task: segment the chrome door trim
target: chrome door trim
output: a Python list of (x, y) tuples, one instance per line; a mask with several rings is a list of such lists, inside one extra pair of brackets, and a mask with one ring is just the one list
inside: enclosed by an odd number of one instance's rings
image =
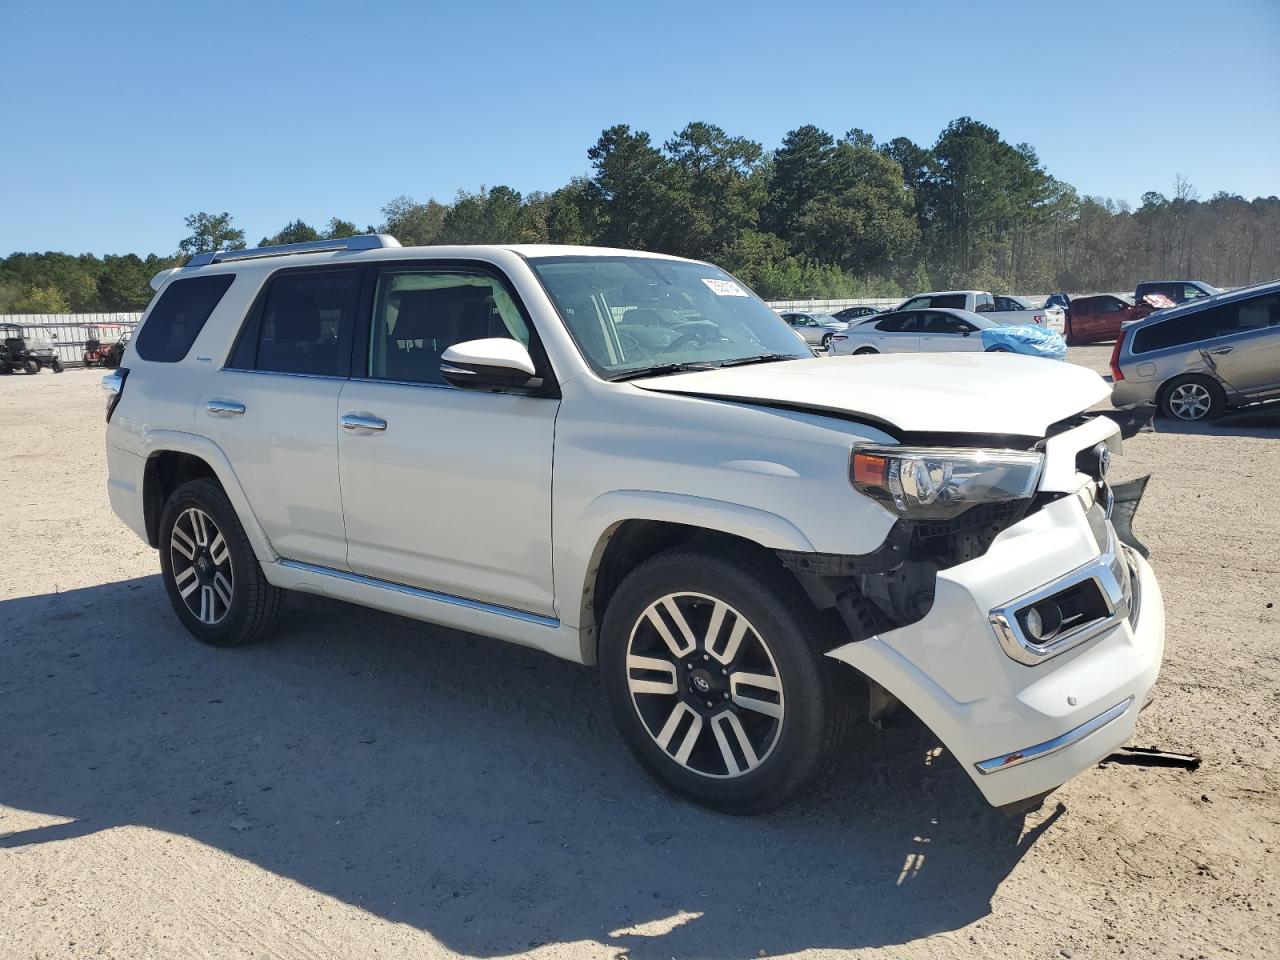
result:
[(560, 627), (560, 620), (525, 611), (414, 587), (326, 567), (282, 558), (276, 562), (281, 566), (319, 576), (329, 577), (361, 585), (389, 591), (420, 599), (464, 608), (555, 629)]

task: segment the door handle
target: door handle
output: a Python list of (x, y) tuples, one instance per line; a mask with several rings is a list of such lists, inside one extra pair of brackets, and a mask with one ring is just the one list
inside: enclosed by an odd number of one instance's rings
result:
[(341, 417), (339, 422), (344, 430), (351, 432), (363, 431), (376, 432), (381, 432), (386, 430), (387, 425), (386, 421), (375, 416), (356, 414), (346, 414)]
[(1220, 355), (1229, 354), (1234, 348), (1230, 346), (1209, 350), (1208, 352), (1213, 355)]
[(240, 416), (244, 414), (246, 409), (244, 404), (238, 401), (223, 399), (210, 399), (206, 405), (207, 412), (210, 416), (223, 417)]

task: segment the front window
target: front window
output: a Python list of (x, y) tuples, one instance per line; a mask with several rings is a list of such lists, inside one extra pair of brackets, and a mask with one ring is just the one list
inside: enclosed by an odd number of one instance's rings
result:
[(781, 359), (812, 357), (812, 352), (776, 313), (722, 270), (706, 264), (641, 257), (569, 257), (538, 258), (529, 261), (589, 364), (602, 378), (617, 378), (655, 368), (698, 368), (758, 358)]

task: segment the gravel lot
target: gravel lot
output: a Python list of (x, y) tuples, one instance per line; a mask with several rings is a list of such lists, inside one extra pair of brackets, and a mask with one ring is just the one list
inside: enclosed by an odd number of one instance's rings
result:
[[(1134, 742), (1202, 755), (1200, 771), (1096, 768), (1065, 786), (1038, 812), (1012, 819), (987, 808), (965, 775), (920, 728), (866, 734), (821, 794), (766, 818), (726, 819), (674, 800), (654, 787), (615, 737), (592, 672), (529, 651), (319, 599), (292, 597), (277, 636), (257, 647), (229, 652), (199, 646), (182, 631), (160, 587), (157, 557), (114, 518), (107, 505), (98, 371), (0, 379), (0, 840), (0, 958), (221, 958), (506, 956), (734, 958), (855, 951), (874, 957), (1276, 957), (1280, 932), (1280, 609), (1280, 411), (1233, 416), (1208, 429), (1158, 427), (1128, 442), (1119, 478), (1154, 474), (1136, 529), (1151, 547), (1169, 613), (1165, 669)], [(1072, 358), (1104, 371), (1109, 347), (1073, 349)]]

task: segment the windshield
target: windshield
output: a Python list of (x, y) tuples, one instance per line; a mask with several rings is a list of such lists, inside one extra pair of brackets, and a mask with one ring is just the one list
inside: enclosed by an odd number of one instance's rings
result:
[(718, 365), (731, 361), (756, 358), (783, 359), (812, 357), (812, 351), (778, 315), (726, 273), (713, 266), (691, 262), (635, 257), (572, 256), (530, 259), (530, 263), (590, 366), (605, 379), (656, 367)]

